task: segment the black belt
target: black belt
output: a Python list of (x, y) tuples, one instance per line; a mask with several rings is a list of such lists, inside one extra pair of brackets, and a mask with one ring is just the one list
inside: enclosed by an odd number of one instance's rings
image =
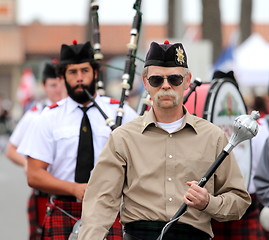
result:
[[(166, 224), (168, 222), (156, 221), (147, 221), (143, 220), (141, 221), (136, 221), (128, 223), (127, 222), (124, 226), (125, 238), (123, 239), (128, 240), (157, 239), (157, 238), (160, 234), (163, 228)], [(165, 235), (164, 239), (178, 239), (179, 235), (182, 239), (192, 239), (195, 235), (195, 239), (206, 240), (212, 239), (211, 238), (207, 233), (187, 224), (182, 224), (178, 223), (171, 226), (170, 230)]]
[(139, 239), (125, 232), (124, 231), (123, 238), (125, 240), (142, 240), (140, 239)]
[(43, 192), (36, 189), (34, 189), (34, 194), (35, 196), (44, 197), (48, 197), (49, 195), (48, 194)]
[(67, 202), (78, 202), (78, 199), (74, 196), (68, 195), (70, 196), (66, 195), (52, 195), (56, 198), (53, 199)]

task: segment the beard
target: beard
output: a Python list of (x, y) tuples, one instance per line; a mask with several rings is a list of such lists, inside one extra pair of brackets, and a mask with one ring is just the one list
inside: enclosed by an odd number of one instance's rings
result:
[(76, 92), (75, 90), (80, 87), (84, 88), (82, 89), (87, 89), (89, 93), (93, 96), (95, 95), (96, 89), (96, 81), (95, 79), (90, 83), (92, 84), (87, 85), (83, 84), (79, 84), (73, 87), (70, 86), (70, 83), (69, 85), (65, 79), (65, 83), (68, 95), (75, 101), (81, 104), (88, 102), (90, 100), (88, 96), (85, 91), (81, 92)]
[(164, 107), (163, 104), (162, 106), (162, 101), (160, 99), (161, 97), (165, 97), (168, 96), (173, 98), (172, 105), (168, 106), (167, 106), (164, 108), (171, 108), (179, 105), (179, 98), (175, 91), (171, 90), (167, 90), (167, 91), (160, 89), (162, 90), (160, 90), (155, 94), (153, 98), (154, 102), (156, 102), (157, 106), (160, 107)]

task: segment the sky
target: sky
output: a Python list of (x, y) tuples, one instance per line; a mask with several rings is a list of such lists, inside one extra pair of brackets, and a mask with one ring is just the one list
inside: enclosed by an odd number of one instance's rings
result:
[[(37, 19), (46, 24), (68, 24), (72, 23), (77, 24), (86, 24), (88, 16), (87, 15), (91, 0), (18, 0), (18, 21), (22, 24), (29, 24), (33, 19)], [(99, 18), (99, 22), (105, 24), (122, 24), (122, 22), (131, 23), (135, 12), (133, 8), (134, 0), (99, 0)], [(164, 13), (167, 5), (167, 0), (144, 0), (142, 3), (143, 21), (150, 22), (160, 23), (164, 22), (166, 17)], [(154, 11), (148, 10), (152, 7), (147, 4), (154, 2)], [(146, 10), (150, 11), (145, 12)]]
[[(85, 24), (87, 21), (88, 16), (87, 16), (90, 0), (17, 0), (18, 8), (18, 20), (20, 24), (28, 24), (37, 19), (44, 24)], [(131, 23), (135, 12), (133, 8), (134, 0), (99, 0), (99, 20), (100, 24), (114, 24)], [(148, 23), (165, 23), (167, 20), (167, 4), (168, 0), (142, 0), (142, 4), (143, 22)], [(240, 0), (220, 0), (221, 12), (221, 18), (224, 23), (230, 23), (228, 24), (238, 23), (240, 11)], [(201, 23), (201, 0), (182, 0), (182, 13), (183, 21), (187, 23)], [(269, 0), (253, 0), (253, 21), (259, 23), (269, 23)]]

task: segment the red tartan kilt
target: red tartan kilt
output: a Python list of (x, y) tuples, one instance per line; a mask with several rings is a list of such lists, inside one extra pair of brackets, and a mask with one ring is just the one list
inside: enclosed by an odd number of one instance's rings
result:
[(105, 238), (108, 240), (122, 240), (123, 238), (122, 226), (120, 222), (120, 218), (119, 215), (117, 216), (115, 221), (110, 229), (108, 236)]
[(48, 201), (48, 197), (42, 196), (36, 196), (37, 200), (37, 204), (38, 218), (38, 223), (41, 227), (43, 225), (46, 214), (47, 203)]
[(42, 225), (43, 225), (44, 219), (45, 218), (46, 206), (48, 199), (48, 197), (44, 196), (39, 196), (35, 194), (35, 191), (33, 191), (30, 196), (29, 200), (28, 201), (28, 216), (30, 228), (30, 240), (36, 240), (40, 234), (40, 230)]
[[(43, 229), (42, 240), (67, 240), (71, 232), (76, 221), (60, 211), (56, 208), (53, 208), (50, 216), (47, 215), (46, 218)], [(64, 201), (54, 200), (55, 205), (63, 209), (77, 219), (81, 219), (82, 203), (78, 202), (68, 202)], [(122, 240), (122, 227), (119, 221), (119, 217), (117, 217), (114, 224), (113, 224), (107, 237), (107, 240)], [(50, 206), (50, 204), (47, 205)]]
[(266, 237), (266, 233), (263, 229), (259, 221), (260, 208), (260, 204), (255, 194), (251, 194), (252, 202), (250, 206), (246, 212), (243, 216), (241, 220), (225, 222), (219, 222), (212, 220), (212, 227), (214, 235), (215, 235), (214, 240), (264, 240), (269, 239)]
[(258, 219), (259, 215), (259, 210), (257, 209), (255, 210), (248, 212), (250, 213), (245, 214), (241, 220), (225, 222), (218, 222), (214, 220), (212, 220), (212, 227), (214, 235), (214, 240), (266, 240), (265, 232), (263, 230), (260, 224)]

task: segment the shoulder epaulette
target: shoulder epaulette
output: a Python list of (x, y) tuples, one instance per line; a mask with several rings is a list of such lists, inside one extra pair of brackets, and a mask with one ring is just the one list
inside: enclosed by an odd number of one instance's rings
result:
[(116, 99), (110, 98), (110, 104), (119, 104), (120, 102), (120, 101)]
[(34, 112), (38, 110), (38, 107), (36, 105), (34, 106), (29, 110), (33, 112)]
[(257, 121), (258, 125), (261, 125), (260, 119), (255, 120)]
[(50, 109), (51, 109), (55, 108), (59, 106), (57, 103), (54, 103), (49, 106), (47, 107)]
[(147, 106), (145, 111), (149, 111), (151, 107), (149, 104), (148, 106)]

